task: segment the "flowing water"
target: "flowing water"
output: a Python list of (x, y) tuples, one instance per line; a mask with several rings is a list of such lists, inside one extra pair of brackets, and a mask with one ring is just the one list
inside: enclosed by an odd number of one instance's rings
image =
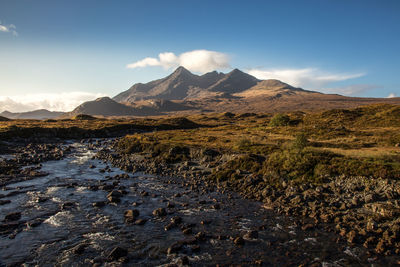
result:
[[(182, 262), (183, 256), (192, 265), (238, 264), (249, 265), (257, 264), (277, 266), (316, 262), (326, 266), (338, 266), (369, 261), (365, 258), (359, 258), (360, 252), (357, 248), (349, 248), (345, 245), (335, 244), (335, 234), (318, 231), (302, 231), (292, 218), (279, 216), (263, 208), (262, 203), (246, 200), (235, 194), (223, 194), (216, 191), (208, 192), (183, 186), (178, 179), (158, 177), (141, 174), (130, 174), (129, 178), (118, 179), (117, 175), (126, 173), (93, 158), (96, 151), (83, 143), (74, 143), (72, 152), (62, 160), (43, 162), (41, 169), (50, 175), (9, 185), (0, 191), (1, 200), (11, 200), (8, 204), (0, 205), (0, 221), (7, 214), (14, 212), (21, 212), (21, 217), (18, 221), (19, 226), (12, 233), (0, 235), (0, 266), (16, 265), (65, 266), (110, 265), (108, 257), (111, 250), (117, 246), (128, 250), (127, 256), (120, 259), (117, 264), (128, 266), (154, 266)], [(96, 188), (103, 185), (112, 185), (127, 192), (117, 204), (107, 203), (107, 191)], [(140, 225), (125, 222), (124, 212), (129, 209), (137, 209), (140, 213), (137, 218), (146, 220), (146, 224)], [(235, 244), (234, 239), (245, 234), (250, 230), (257, 230), (258, 235), (245, 239), (242, 245)], [(174, 215), (182, 218), (182, 223), (168, 230), (164, 229)], [(151, 213), (158, 208), (166, 208), (167, 216), (157, 217)], [(93, 202), (106, 201), (105, 207), (94, 207)], [(203, 232), (206, 236), (197, 240), (193, 238), (199, 232)], [(175, 250), (166, 251), (174, 244), (182, 244)], [(184, 234), (180, 228), (190, 228), (191, 232)]]

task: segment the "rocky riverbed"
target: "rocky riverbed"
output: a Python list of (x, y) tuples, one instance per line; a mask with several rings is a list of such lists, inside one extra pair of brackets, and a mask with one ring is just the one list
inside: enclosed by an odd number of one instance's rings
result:
[[(14, 167), (1, 169), (3, 186), (0, 192), (0, 266), (45, 266), (49, 265), (68, 266), (180, 266), (184, 265), (197, 266), (257, 265), (266, 266), (334, 266), (395, 265), (399, 260), (394, 253), (383, 257), (355, 242), (349, 243), (347, 233), (343, 239), (340, 234), (333, 231), (335, 223), (312, 216), (294, 216), (300, 212), (289, 212), (284, 209), (278, 214), (283, 192), (292, 190), (290, 183), (276, 193), (276, 201), (262, 202), (248, 199), (230, 190), (225, 186), (212, 183), (206, 177), (211, 172), (212, 162), (204, 166), (198, 162), (183, 162), (173, 165), (162, 165), (138, 155), (120, 155), (113, 150), (113, 140), (99, 140), (85, 140), (79, 143), (16, 145), (8, 153), (1, 156), (4, 163)], [(319, 202), (330, 201), (324, 197), (328, 190), (323, 185), (321, 189), (309, 187), (310, 192), (320, 193)], [(295, 206), (294, 201), (286, 204), (285, 208), (297, 207), (303, 205), (301, 201)], [(26, 170), (35, 171), (41, 175), (25, 175)], [(15, 171), (15, 176), (8, 176), (11, 170)], [(376, 222), (377, 232), (382, 222)]]
[(263, 208), (289, 216), (296, 216), (296, 222), (302, 230), (312, 232), (318, 229), (335, 233), (337, 243), (346, 243), (351, 247), (362, 247), (370, 259), (384, 259), (394, 264), (400, 264), (400, 204), (400, 181), (373, 177), (349, 177), (343, 176), (326, 178), (318, 184), (301, 184), (288, 181), (284, 181), (278, 185), (271, 185), (260, 176), (250, 172), (242, 173), (238, 170), (239, 179), (220, 182), (213, 180), (213, 174), (224, 168), (227, 161), (243, 156), (232, 154), (222, 154), (210, 149), (197, 149), (187, 152), (184, 160), (179, 160), (173, 164), (169, 164), (150, 154), (138, 153), (117, 153), (110, 147), (98, 152), (97, 157), (112, 162), (113, 165), (132, 172), (140, 171), (157, 175), (179, 177), (193, 188), (197, 188), (201, 185), (207, 188), (216, 188), (222, 192), (230, 190), (238, 193), (246, 198), (263, 202)]

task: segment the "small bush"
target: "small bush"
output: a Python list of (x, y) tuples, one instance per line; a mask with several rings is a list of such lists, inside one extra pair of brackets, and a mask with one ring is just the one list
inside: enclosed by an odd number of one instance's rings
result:
[(249, 150), (252, 145), (252, 142), (248, 139), (242, 138), (244, 139), (240, 139), (236, 144), (237, 149), (242, 150)]
[(279, 113), (275, 115), (271, 118), (271, 120), (269, 124), (271, 126), (285, 126), (289, 125), (290, 119), (291, 118), (287, 115), (285, 114), (281, 114)]
[(295, 149), (303, 150), (308, 144), (309, 142), (305, 134), (303, 133), (299, 133), (301, 134), (296, 135), (295, 139), (293, 140), (292, 147)]

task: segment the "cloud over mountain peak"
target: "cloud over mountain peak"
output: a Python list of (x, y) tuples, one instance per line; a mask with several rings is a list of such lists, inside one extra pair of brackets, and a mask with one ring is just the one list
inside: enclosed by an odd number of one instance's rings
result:
[(148, 57), (141, 60), (131, 63), (126, 66), (128, 68), (141, 68), (151, 66), (160, 66), (166, 69), (175, 68), (178, 66), (182, 66), (191, 71), (195, 72), (204, 73), (218, 69), (225, 69), (230, 67), (230, 59), (227, 54), (215, 51), (205, 50), (195, 50), (186, 52), (179, 55), (169, 52), (159, 53), (158, 58)]

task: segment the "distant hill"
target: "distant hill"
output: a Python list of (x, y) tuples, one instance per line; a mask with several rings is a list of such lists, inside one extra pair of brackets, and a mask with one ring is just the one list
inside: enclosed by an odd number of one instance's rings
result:
[(160, 113), (154, 109), (149, 107), (141, 107), (137, 108), (119, 103), (115, 101), (108, 97), (103, 97), (92, 101), (85, 102), (77, 107), (71, 112), (66, 115), (71, 116), (75, 116), (81, 114), (91, 115), (108, 116), (136, 116), (155, 115), (159, 115)]
[(10, 119), (2, 116), (0, 116), (0, 121), (10, 121)]
[(40, 109), (38, 110), (37, 110), (26, 112), (15, 113), (7, 111), (0, 113), (0, 117), (1, 116), (11, 119), (40, 119), (38, 120), (47, 119), (54, 119), (61, 116), (65, 114), (64, 112), (57, 112), (51, 111), (44, 109)]

